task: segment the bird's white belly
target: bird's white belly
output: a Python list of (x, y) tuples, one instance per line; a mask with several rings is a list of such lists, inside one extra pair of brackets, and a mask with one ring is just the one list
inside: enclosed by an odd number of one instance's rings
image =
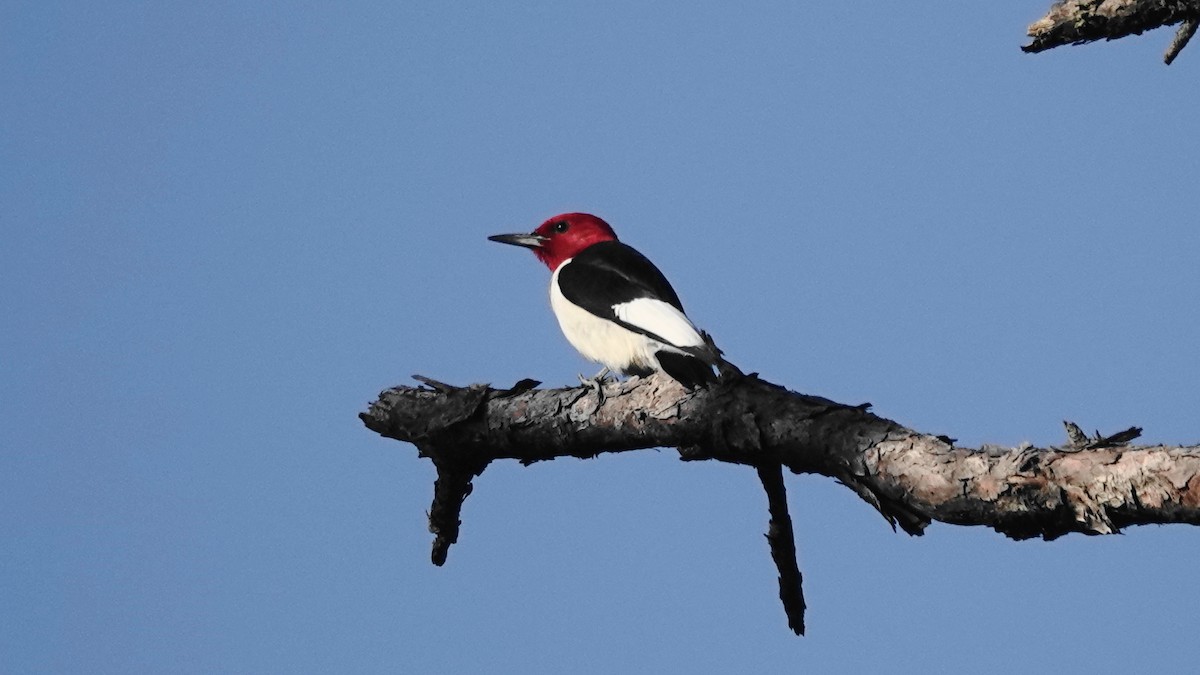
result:
[(601, 319), (569, 302), (553, 287), (551, 294), (551, 303), (563, 334), (574, 348), (587, 359), (597, 362), (615, 371), (623, 371), (631, 368), (644, 367), (659, 371), (660, 367), (654, 353), (665, 345), (629, 330), (611, 321)]
[(550, 298), (552, 307), (564, 335), (573, 347), (586, 358), (599, 363), (615, 371), (623, 371), (633, 368), (646, 368), (662, 370), (654, 354), (661, 349), (672, 349), (665, 344), (629, 330), (611, 321), (602, 319), (573, 304), (564, 297), (557, 287), (557, 270), (550, 286)]

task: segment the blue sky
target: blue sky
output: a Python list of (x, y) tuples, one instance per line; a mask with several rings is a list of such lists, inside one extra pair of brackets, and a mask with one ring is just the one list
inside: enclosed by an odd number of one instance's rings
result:
[(740, 366), (795, 389), (852, 403), (871, 401), (880, 415), (969, 444), (1061, 443), (1063, 418), (1108, 432), (1140, 424), (1148, 442), (1196, 443), (1200, 280), (1195, 117), (1200, 46), (1162, 66), (1170, 31), (1032, 56), (1020, 53), (1025, 26), (1047, 9), (1047, 1), (987, 4), (583, 3), (115, 3), (8, 2), (0, 6), (0, 307), (0, 672), (673, 672), (782, 671), (1009, 672), (1016, 661), (1066, 673), (1184, 669), (1194, 665), (1199, 533), (1183, 526), (1135, 528), (1123, 536), (1014, 543), (990, 531), (936, 524), (920, 539), (897, 534), (849, 491), (822, 477), (788, 477), (809, 607), (807, 638), (787, 631), (765, 542), (766, 502), (751, 470), (712, 463), (683, 464), (669, 451), (488, 469), (465, 506), (462, 538), (443, 569), (430, 566), (425, 516), (435, 472), (411, 447), (375, 437), (355, 417), (380, 390), (418, 373), (455, 383), (535, 378), (557, 386), (591, 370), (559, 335), (546, 300), (547, 272), (528, 254), (485, 241), (488, 234), (529, 229), (558, 211), (595, 211), (666, 271), (691, 314)]

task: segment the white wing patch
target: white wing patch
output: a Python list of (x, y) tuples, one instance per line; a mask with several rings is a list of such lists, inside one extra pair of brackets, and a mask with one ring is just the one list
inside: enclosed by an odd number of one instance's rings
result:
[(705, 344), (697, 329), (682, 312), (670, 304), (661, 300), (646, 298), (640, 298), (613, 306), (614, 313), (622, 321), (653, 334), (671, 345), (678, 347), (700, 347)]

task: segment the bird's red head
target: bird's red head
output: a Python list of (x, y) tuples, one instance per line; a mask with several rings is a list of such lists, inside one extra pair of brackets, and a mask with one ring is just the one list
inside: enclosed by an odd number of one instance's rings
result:
[(609, 225), (603, 220), (593, 215), (582, 213), (566, 213), (548, 219), (530, 234), (511, 234), (490, 236), (489, 240), (530, 248), (540, 260), (552, 270), (590, 246), (600, 242), (617, 240), (617, 236)]

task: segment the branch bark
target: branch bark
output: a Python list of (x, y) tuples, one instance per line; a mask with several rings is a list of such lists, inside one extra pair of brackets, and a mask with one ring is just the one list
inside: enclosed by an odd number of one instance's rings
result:
[(1041, 537), (1050, 540), (1071, 532), (1095, 535), (1115, 533), (1132, 524), (1200, 523), (1200, 446), (1175, 447), (1130, 445), (1140, 432), (1136, 427), (1108, 436), (1090, 437), (1068, 422), (1069, 442), (1056, 447), (956, 447), (950, 438), (918, 432), (868, 412), (869, 405), (850, 406), (788, 390), (750, 375), (689, 392), (667, 378), (653, 377), (606, 385), (606, 402), (597, 410), (595, 395), (589, 388), (535, 389), (537, 383), (526, 379), (509, 390), (476, 385), (461, 388), (418, 377), (429, 387), (398, 387), (385, 391), (360, 417), (367, 427), (383, 436), (415, 444), (420, 456), (432, 459), (439, 473), (429, 520), (434, 536), (433, 563), (443, 565), (448, 547), (457, 540), (462, 504), (476, 478), (496, 459), (515, 459), (525, 464), (561, 457), (591, 458), (599, 454), (657, 447), (676, 447), (684, 460), (714, 460), (756, 467), (767, 493), (771, 518), (767, 537), (779, 571), (780, 594), (791, 628), (802, 634), (804, 604), (781, 468), (832, 477), (854, 491), (896, 527), (917, 536), (934, 520), (961, 525), (984, 525), (1015, 539)]
[(1179, 23), (1183, 24), (1164, 56), (1164, 61), (1169, 65), (1192, 37), (1200, 20), (1200, 0), (1061, 0), (1053, 5), (1045, 16), (1028, 27), (1028, 34), (1032, 41), (1021, 49), (1026, 52), (1034, 53), (1064, 45), (1079, 44), (1100, 40), (1112, 40)]

